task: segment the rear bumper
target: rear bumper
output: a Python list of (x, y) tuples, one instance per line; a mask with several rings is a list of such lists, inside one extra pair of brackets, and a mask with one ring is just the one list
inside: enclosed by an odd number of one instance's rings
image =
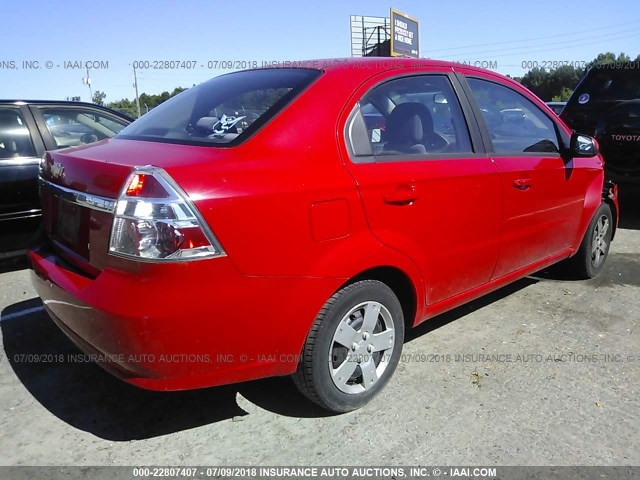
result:
[(318, 311), (343, 280), (293, 277), (248, 277), (237, 271), (227, 257), (181, 264), (145, 267), (133, 274), (106, 269), (94, 279), (82, 275), (45, 248), (29, 251), (33, 283), (52, 319), (77, 346), (107, 371), (135, 386), (153, 390), (182, 390), (234, 383), (263, 377), (293, 373), (306, 335)]

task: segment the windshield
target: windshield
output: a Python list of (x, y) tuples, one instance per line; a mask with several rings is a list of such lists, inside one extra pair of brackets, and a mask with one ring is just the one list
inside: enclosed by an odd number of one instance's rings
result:
[(579, 103), (587, 103), (590, 99), (594, 101), (629, 100), (640, 98), (640, 70), (633, 69), (596, 68), (591, 70), (587, 77), (580, 85), (577, 92), (580, 97)]
[(121, 131), (117, 138), (199, 145), (235, 145), (249, 137), (277, 113), (316, 78), (320, 75), (321, 71), (310, 69), (265, 69), (242, 71), (217, 77), (190, 89), (163, 103)]

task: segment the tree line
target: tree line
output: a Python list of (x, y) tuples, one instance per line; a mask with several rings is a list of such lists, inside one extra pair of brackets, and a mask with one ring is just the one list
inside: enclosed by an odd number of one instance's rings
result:
[[(548, 69), (540, 67), (531, 68), (524, 76), (513, 78), (530, 90), (544, 101), (564, 101), (568, 100), (573, 91), (588, 69), (598, 64), (617, 63), (635, 63), (636, 68), (640, 66), (640, 54), (633, 60), (627, 55), (623, 53), (617, 54), (611, 52), (600, 53), (593, 61), (587, 63), (584, 68), (574, 65), (564, 65), (554, 69)], [(104, 92), (97, 90), (93, 95), (93, 102), (123, 113), (134, 118), (138, 117), (136, 101), (125, 98), (111, 102), (105, 102), (106, 96)], [(182, 87), (177, 87), (171, 92), (165, 91), (157, 95), (141, 94), (139, 98), (141, 113), (143, 114), (175, 95), (187, 89)]]
[(537, 67), (530, 70), (522, 77), (513, 78), (525, 86), (540, 98), (545, 101), (567, 101), (575, 88), (586, 72), (595, 65), (600, 65), (612, 63), (634, 63), (636, 68), (640, 67), (640, 54), (633, 60), (628, 55), (621, 53), (616, 56), (613, 52), (600, 53), (593, 61), (587, 63), (583, 69), (574, 65), (567, 65), (561, 66), (555, 69), (548, 69)]
[[(93, 103), (113, 109), (134, 118), (138, 118), (138, 112), (135, 100), (131, 100), (126, 98), (111, 102), (106, 102), (106, 94), (100, 90), (96, 90), (93, 94), (92, 99)], [(165, 91), (160, 94), (154, 95), (143, 93), (139, 96), (141, 114), (145, 113), (172, 97), (186, 90), (186, 88), (180, 87), (175, 87), (172, 92)]]

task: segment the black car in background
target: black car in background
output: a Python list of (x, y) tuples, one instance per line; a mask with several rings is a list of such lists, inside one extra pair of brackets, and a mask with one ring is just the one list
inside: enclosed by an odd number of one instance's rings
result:
[(559, 116), (566, 105), (567, 102), (559, 101), (549, 101), (551, 102), (546, 102), (547, 106), (548, 106)]
[(605, 160), (606, 176), (619, 184), (632, 183), (640, 185), (640, 65), (636, 61), (598, 65), (591, 68), (579, 83), (560, 116), (575, 131), (595, 137), (598, 141)]
[(41, 211), (39, 202), (37, 177), (39, 163), (45, 151), (86, 144), (113, 136), (134, 120), (129, 117), (109, 109), (91, 103), (56, 101), (28, 101), (0, 100), (0, 259), (16, 256), (24, 252), (30, 239), (37, 230), (40, 223)]

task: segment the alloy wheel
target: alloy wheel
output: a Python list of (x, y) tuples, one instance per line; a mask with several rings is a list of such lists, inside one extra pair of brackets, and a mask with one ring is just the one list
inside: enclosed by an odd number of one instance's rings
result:
[(606, 257), (608, 246), (607, 236), (609, 229), (609, 220), (606, 216), (602, 215), (596, 223), (594, 230), (592, 243), (591, 260), (593, 267), (598, 268)]
[(347, 313), (338, 324), (330, 346), (329, 359), (329, 370), (332, 381), (340, 391), (351, 394), (356, 394), (372, 388), (382, 376), (390, 362), (394, 349), (395, 327), (393, 318), (388, 309), (379, 302), (369, 301), (358, 304)]

